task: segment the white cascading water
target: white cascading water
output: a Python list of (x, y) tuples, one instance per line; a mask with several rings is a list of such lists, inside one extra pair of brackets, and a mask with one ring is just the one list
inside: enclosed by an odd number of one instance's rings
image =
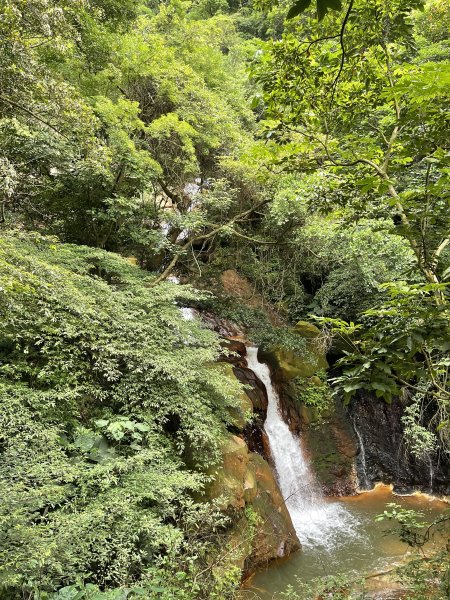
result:
[(353, 428), (357, 437), (359, 445), (359, 462), (360, 460), (362, 474), (360, 478), (358, 475), (358, 486), (359, 490), (368, 490), (371, 488), (367, 474), (367, 469), (364, 443), (361, 435), (359, 431), (356, 426), (356, 424), (353, 420)]
[(259, 362), (257, 355), (258, 347), (247, 346), (247, 367), (252, 370), (266, 386), (268, 397), (267, 415), (264, 427), (267, 434), (280, 488), (297, 534), (304, 547), (312, 546), (332, 550), (344, 543), (346, 539), (358, 537), (358, 519), (343, 506), (336, 502), (327, 502), (319, 488), (301, 446), (300, 441), (290, 430), (281, 415), (278, 395), (272, 383), (269, 367), (264, 363)]

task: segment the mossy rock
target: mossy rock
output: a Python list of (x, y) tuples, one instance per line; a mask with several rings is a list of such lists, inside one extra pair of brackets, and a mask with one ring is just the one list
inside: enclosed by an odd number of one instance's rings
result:
[(310, 415), (308, 407), (302, 407), (301, 412), (303, 422), (306, 427), (305, 434), (305, 441), (310, 454), (312, 466), (317, 478), (326, 494), (331, 495), (349, 495), (355, 492), (356, 486), (354, 471), (354, 458), (357, 452), (357, 445), (339, 404), (335, 402), (325, 420), (314, 421), (314, 414)]
[[(229, 409), (230, 417), (230, 422), (237, 430), (242, 431), (253, 414), (253, 403), (245, 391), (241, 389), (237, 394), (238, 406), (234, 408)], [(219, 362), (213, 364), (216, 368), (220, 368), (225, 375), (231, 379), (234, 385), (239, 382), (233, 370), (233, 365), (226, 362)]]
[(220, 498), (222, 499), (221, 508), (225, 510), (230, 507), (238, 509), (245, 507), (245, 497), (244, 490), (245, 478), (249, 457), (249, 453), (245, 441), (235, 435), (230, 435), (226, 437), (221, 446), (222, 459), (219, 465), (207, 473), (215, 479), (208, 485), (206, 492), (206, 498), (210, 500)]
[(306, 321), (298, 321), (294, 327), (294, 331), (302, 337), (306, 339), (314, 339), (318, 337), (321, 333), (318, 327), (311, 323)]
[(251, 532), (249, 528), (246, 516), (244, 514), (235, 524), (227, 536), (224, 546), (226, 551), (223, 554), (223, 558), (219, 564), (214, 568), (214, 572), (219, 579), (223, 576), (229, 576), (229, 570), (234, 568), (238, 569), (237, 577), (238, 581), (240, 580), (245, 566), (245, 563), (252, 550)]
[(313, 349), (308, 347), (304, 355), (300, 356), (292, 351), (280, 347), (271, 350), (275, 360), (277, 368), (281, 371), (284, 379), (288, 381), (297, 377), (304, 378), (310, 378), (318, 371), (328, 368), (328, 363), (325, 357), (324, 353), (320, 353)]
[[(244, 561), (249, 570), (278, 557), (287, 555), (300, 547), (289, 513), (286, 507), (273, 472), (269, 464), (258, 454), (249, 452), (246, 443), (238, 436), (228, 435), (221, 445), (222, 460), (219, 466), (209, 472), (214, 479), (207, 488), (205, 500), (221, 498), (220, 509), (231, 510), (231, 514), (238, 515), (228, 535), (228, 542), (232, 555), (230, 559), (232, 563), (242, 568)], [(249, 518), (248, 510), (255, 518)]]
[(300, 548), (299, 542), (288, 511), (271, 468), (267, 462), (258, 454), (250, 454), (248, 466), (249, 471), (253, 473), (257, 484), (257, 492), (251, 502), (251, 506), (257, 517), (258, 521), (256, 532), (253, 542), (252, 561), (253, 565), (263, 564), (275, 558), (287, 555)]
[(320, 334), (320, 330), (314, 325), (305, 321), (299, 321), (292, 331), (297, 334), (305, 340), (305, 351), (301, 354), (280, 346), (273, 347), (267, 352), (262, 353), (264, 360), (267, 360), (281, 376), (284, 381), (288, 381), (298, 377), (303, 378), (312, 378), (317, 372), (328, 368), (328, 363), (324, 352), (320, 345), (316, 343), (316, 339)]

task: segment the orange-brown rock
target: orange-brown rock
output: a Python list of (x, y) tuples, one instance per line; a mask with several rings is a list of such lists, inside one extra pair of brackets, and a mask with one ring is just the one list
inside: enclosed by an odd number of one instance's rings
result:
[(273, 559), (288, 555), (301, 547), (294, 529), (291, 518), (285, 504), (272, 470), (268, 463), (259, 454), (251, 454), (249, 461), (249, 471), (253, 473), (257, 484), (256, 493), (251, 502), (251, 506), (256, 515), (256, 532), (253, 539), (252, 548), (252, 553), (248, 561), (248, 567), (253, 568), (269, 562)]
[[(236, 436), (229, 435), (222, 444), (222, 459), (220, 464), (210, 472), (214, 479), (207, 489), (207, 499), (219, 499), (219, 504), (223, 510), (238, 511), (242, 516), (236, 520), (228, 540), (237, 547), (248, 548), (246, 559), (246, 570), (251, 570), (276, 558), (287, 555), (301, 547), (273, 472), (269, 464), (258, 454), (249, 452), (244, 440)], [(242, 554), (239, 554), (238, 561), (242, 561)]]

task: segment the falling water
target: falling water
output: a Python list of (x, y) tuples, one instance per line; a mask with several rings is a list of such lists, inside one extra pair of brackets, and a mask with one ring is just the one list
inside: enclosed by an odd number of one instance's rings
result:
[(359, 477), (358, 473), (358, 486), (360, 490), (367, 490), (371, 488), (371, 486), (368, 479), (366, 462), (365, 449), (362, 437), (359, 431), (356, 426), (355, 422), (352, 420), (353, 424), (353, 428), (356, 434), (358, 440), (359, 446), (359, 454), (360, 470), (362, 473), (362, 477)]
[(433, 488), (434, 474), (432, 458), (430, 454), (428, 454), (429, 472), (429, 485), (431, 494), (433, 492)]
[(196, 312), (195, 309), (188, 307), (182, 307), (180, 308), (183, 318), (186, 320), (194, 320), (196, 316)]
[(268, 397), (268, 409), (264, 427), (269, 439), (271, 453), (273, 458), (281, 491), (284, 498), (298, 536), (304, 547), (311, 546), (331, 550), (344, 543), (345, 539), (357, 537), (358, 520), (343, 506), (336, 502), (327, 502), (320, 490), (301, 447), (299, 439), (291, 432), (281, 415), (278, 395), (272, 384), (270, 371), (267, 365), (258, 361), (256, 347), (247, 347), (247, 364), (266, 386)]
[[(195, 319), (197, 315), (197, 314), (196, 310), (190, 307), (180, 307), (180, 311), (184, 319), (190, 321)], [(167, 281), (170, 281), (171, 283), (180, 284), (180, 278), (174, 275), (172, 275), (167, 278)]]

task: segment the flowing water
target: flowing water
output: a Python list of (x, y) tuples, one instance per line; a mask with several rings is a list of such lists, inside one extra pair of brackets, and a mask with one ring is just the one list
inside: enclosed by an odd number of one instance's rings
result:
[(321, 493), (302, 447), (300, 439), (291, 432), (281, 416), (279, 397), (272, 383), (269, 367), (257, 359), (257, 347), (247, 347), (247, 364), (265, 385), (268, 393), (268, 408), (265, 426), (280, 488), (303, 549), (289, 558), (274, 563), (265, 570), (256, 574), (248, 584), (244, 598), (267, 600), (274, 598), (290, 584), (295, 587), (299, 576), (303, 582), (325, 575), (358, 574), (382, 570), (402, 560), (407, 549), (394, 535), (386, 535), (386, 525), (375, 521), (374, 517), (383, 512), (389, 502), (395, 502), (409, 508), (422, 511), (428, 521), (442, 513), (446, 505), (422, 495), (403, 497), (394, 496), (388, 486), (379, 486), (374, 490), (350, 498), (328, 499)]
[(359, 452), (357, 460), (360, 464), (358, 465), (359, 467), (360, 474), (358, 474), (358, 486), (361, 491), (370, 489), (370, 486), (367, 475), (367, 469), (365, 451), (364, 443), (361, 435), (359, 431), (356, 426), (355, 422), (353, 420), (353, 428), (358, 440), (359, 446)]
[(320, 491), (299, 440), (290, 430), (281, 415), (278, 395), (272, 383), (269, 367), (264, 363), (258, 361), (256, 347), (247, 347), (247, 365), (257, 375), (266, 386), (268, 397), (267, 415), (264, 427), (269, 439), (271, 452), (274, 462), (280, 488), (293, 522), (295, 529), (303, 547), (318, 547), (330, 551), (337, 548), (342, 542), (343, 534), (347, 537), (358, 538), (359, 519), (339, 503), (328, 503)]

